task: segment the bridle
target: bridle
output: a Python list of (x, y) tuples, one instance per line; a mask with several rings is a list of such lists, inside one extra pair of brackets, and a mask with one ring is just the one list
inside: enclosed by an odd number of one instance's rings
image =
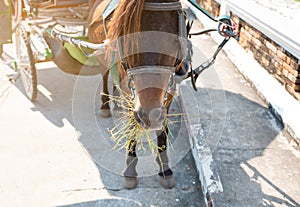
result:
[(164, 74), (169, 75), (170, 80), (169, 81), (168, 88), (165, 92), (165, 94), (164, 96), (166, 100), (167, 96), (167, 91), (174, 85), (172, 79), (173, 81), (173, 76), (175, 72), (176, 67), (170, 66), (138, 66), (140, 67), (136, 67), (128, 69), (127, 68), (128, 82), (128, 87), (130, 90), (133, 96), (135, 96), (135, 88), (134, 90), (133, 76), (135, 75), (148, 73), (146, 74)]
[(172, 74), (175, 72), (175, 68), (177, 67), (167, 66), (138, 66), (140, 67), (136, 67), (128, 69), (127, 70), (127, 74), (130, 78), (131, 77), (134, 75), (145, 73), (162, 74), (162, 73), (171, 75)]

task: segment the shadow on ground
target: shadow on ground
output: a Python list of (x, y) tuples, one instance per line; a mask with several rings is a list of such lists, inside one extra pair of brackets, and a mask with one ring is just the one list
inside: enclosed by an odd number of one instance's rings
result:
[[(158, 168), (154, 158), (149, 151), (145, 153), (140, 150), (138, 163), (139, 183), (138, 188), (129, 191), (122, 188), (122, 178), (121, 174), (125, 163), (125, 157), (123, 152), (118, 150), (113, 149), (114, 145), (110, 138), (107, 128), (112, 128), (117, 120), (113, 118), (103, 119), (99, 117), (101, 82), (101, 75), (91, 76), (77, 76), (66, 74), (55, 68), (44, 68), (38, 70), (39, 91), (37, 100), (34, 104), (32, 111), (38, 111), (50, 122), (57, 127), (61, 128), (65, 126), (66, 119), (75, 129), (78, 136), (73, 138), (80, 143), (88, 155), (94, 162), (98, 169), (100, 178), (103, 183), (103, 189), (110, 194), (107, 198), (75, 204), (71, 204), (66, 206), (161, 206), (203, 206), (203, 202), (200, 184), (190, 151), (185, 125), (180, 122), (181, 116), (178, 116), (171, 127), (172, 136), (171, 137), (172, 147), (169, 151), (171, 163), (172, 164), (177, 182), (176, 188), (170, 190), (162, 188), (159, 183), (159, 177), (157, 176)], [(174, 102), (173, 113), (178, 113), (179, 107), (177, 102)], [(21, 81), (17, 80), (16, 85), (24, 94)]]
[[(189, 97), (196, 102), (190, 102), (183, 100), (186, 112), (189, 114), (189, 122), (192, 129), (191, 135), (195, 137), (193, 145), (199, 147), (199, 159), (204, 163), (211, 159), (209, 166), (204, 165), (204, 170), (211, 169), (213, 174), (205, 173), (208, 179), (213, 182), (207, 186), (210, 192), (216, 192), (215, 181), (220, 180), (223, 187), (223, 192), (217, 193), (212, 193), (212, 197), (216, 206), (227, 207), (231, 207), (250, 206), (248, 207), (265, 206), (271, 207), (284, 206), (294, 207), (299, 206), (298, 196), (299, 194), (299, 189), (292, 181), (298, 179), (300, 173), (295, 173), (293, 169), (299, 169), (300, 166), (297, 161), (297, 158), (288, 148), (284, 143), (285, 137), (282, 135), (283, 127), (279, 121), (275, 118), (270, 109), (265, 107), (256, 101), (252, 101), (240, 94), (208, 87), (203, 88), (199, 87), (199, 92), (195, 93), (189, 84), (183, 84), (180, 89), (185, 92), (183, 99)], [(200, 118), (195, 121), (191, 118), (193, 113), (200, 113)], [(292, 163), (297, 164), (297, 166), (292, 165)]]
[[(172, 190), (166, 190), (160, 187), (157, 172), (157, 166), (150, 154), (140, 154), (138, 171), (140, 176), (139, 185), (137, 189), (129, 191), (122, 189), (122, 180), (121, 173), (124, 166), (124, 153), (113, 149), (113, 144), (109, 138), (107, 128), (111, 128), (117, 120), (111, 119), (100, 119), (99, 115), (100, 99), (99, 93), (101, 89), (101, 75), (80, 77), (66, 74), (54, 68), (47, 68), (38, 71), (38, 79), (41, 91), (38, 95), (38, 99), (34, 104), (33, 111), (38, 111), (44, 115), (47, 120), (59, 128), (64, 126), (63, 120), (67, 119), (74, 127), (79, 137), (79, 142), (98, 167), (100, 177), (104, 184), (105, 188), (113, 198), (109, 198), (69, 205), (66, 206), (100, 206), (104, 205), (115, 206), (149, 206), (153, 205), (162, 206), (166, 205), (179, 206), (203, 206), (203, 201), (200, 197), (201, 191), (197, 179), (197, 175), (194, 168), (189, 166), (194, 166), (188, 143), (187, 133), (183, 123), (179, 122), (173, 126), (175, 132), (172, 137), (175, 148), (170, 151), (170, 158), (174, 169), (177, 182), (176, 188)], [(268, 166), (268, 162), (272, 162), (272, 156), (262, 160), (258, 158), (266, 154), (275, 147), (273, 142), (283, 128), (273, 117), (269, 109), (238, 94), (227, 91), (206, 88), (197, 92), (203, 95), (201, 104), (202, 108), (209, 107), (212, 97), (219, 97), (223, 92), (226, 98), (225, 120), (220, 120), (205, 108), (204, 112), (208, 114), (201, 118), (201, 124), (202, 133), (197, 135), (215, 150), (211, 151), (216, 160), (214, 168), (222, 175), (221, 179), (225, 193), (218, 195), (216, 200), (227, 201), (222, 206), (240, 206), (246, 202), (248, 207), (266, 206), (271, 207), (280, 205), (284, 206), (295, 207), (300, 205), (296, 200), (274, 183), (257, 168), (257, 162), (265, 162), (261, 165)], [(215, 140), (208, 136), (213, 131), (219, 131), (223, 132), (220, 140)], [(265, 182), (276, 196), (272, 196), (262, 188), (261, 182)], [(23, 90), (19, 80), (16, 85), (21, 91)], [(218, 121), (224, 123), (224, 128), (219, 128)], [(178, 103), (175, 102), (175, 112), (178, 113)], [(204, 116), (200, 109), (200, 116)], [(282, 167), (278, 162), (278, 168)], [(205, 96), (210, 97), (205, 100)]]

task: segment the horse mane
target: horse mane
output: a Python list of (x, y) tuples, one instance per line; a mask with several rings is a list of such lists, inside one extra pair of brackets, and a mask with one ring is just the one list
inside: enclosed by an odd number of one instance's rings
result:
[[(129, 38), (122, 38), (122, 48), (118, 48), (123, 50), (122, 52), (126, 57), (126, 54), (133, 54), (137, 52), (138, 46), (138, 36), (136, 33), (140, 32), (141, 28), (141, 23), (143, 8), (145, 0), (121, 0), (118, 6), (114, 12), (113, 16), (108, 28), (108, 37), (111, 41), (115, 42), (119, 37), (124, 36), (131, 34)], [(129, 66), (133, 66), (134, 61), (137, 61), (138, 55), (135, 54), (131, 57), (126, 59)]]

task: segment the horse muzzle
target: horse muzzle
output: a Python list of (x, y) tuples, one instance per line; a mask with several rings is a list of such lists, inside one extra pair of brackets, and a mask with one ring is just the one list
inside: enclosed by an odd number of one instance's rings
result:
[(142, 108), (138, 108), (140, 109), (134, 111), (134, 116), (138, 124), (147, 131), (160, 130), (166, 125), (166, 110), (163, 106), (162, 108), (155, 108), (150, 110), (146, 110)]

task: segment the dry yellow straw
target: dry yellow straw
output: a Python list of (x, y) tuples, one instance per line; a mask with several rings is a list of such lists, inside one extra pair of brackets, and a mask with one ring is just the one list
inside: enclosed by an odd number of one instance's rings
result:
[[(118, 89), (121, 95), (119, 96), (101, 93), (103, 95), (108, 97), (110, 102), (113, 102), (119, 106), (124, 111), (120, 111), (119, 123), (112, 128), (113, 129), (108, 129), (112, 139), (115, 143), (114, 149), (118, 149), (119, 150), (124, 149), (128, 151), (133, 151), (135, 150), (130, 148), (133, 147), (132, 142), (135, 142), (139, 145), (137, 149), (141, 149), (146, 153), (146, 149), (141, 139), (145, 138), (149, 146), (150, 150), (153, 155), (158, 154), (158, 150), (162, 150), (167, 146), (158, 147), (156, 143), (151, 136), (150, 132), (146, 130), (137, 123), (134, 117), (134, 99), (132, 95), (122, 91), (119, 87)], [(168, 132), (170, 133), (166, 133), (167, 137), (168, 146), (172, 146), (168, 136), (172, 136), (171, 131), (169, 128), (169, 124), (175, 124), (179, 122), (183, 122), (186, 120), (182, 119), (176, 121), (168, 119), (171, 117), (183, 116), (183, 113), (179, 113), (175, 114), (167, 114)], [(195, 115), (195, 119), (197, 117), (199, 118), (200, 115)]]
[[(125, 149), (128, 151), (132, 151), (134, 150), (129, 148), (132, 147), (132, 142), (139, 144), (139, 148), (146, 152), (146, 149), (143, 144), (142, 139), (146, 138), (148, 144), (151, 152), (154, 154), (158, 153), (159, 148), (160, 149), (152, 138), (150, 132), (146, 130), (137, 123), (134, 117), (134, 99), (131, 94), (123, 92), (119, 89), (121, 92), (121, 96), (117, 96), (101, 93), (108, 97), (111, 103), (113, 101), (114, 103), (119, 105), (124, 111), (120, 112), (119, 123), (111, 129), (108, 130), (111, 135), (111, 138), (115, 143), (114, 149)], [(167, 137), (168, 139), (168, 134)]]

